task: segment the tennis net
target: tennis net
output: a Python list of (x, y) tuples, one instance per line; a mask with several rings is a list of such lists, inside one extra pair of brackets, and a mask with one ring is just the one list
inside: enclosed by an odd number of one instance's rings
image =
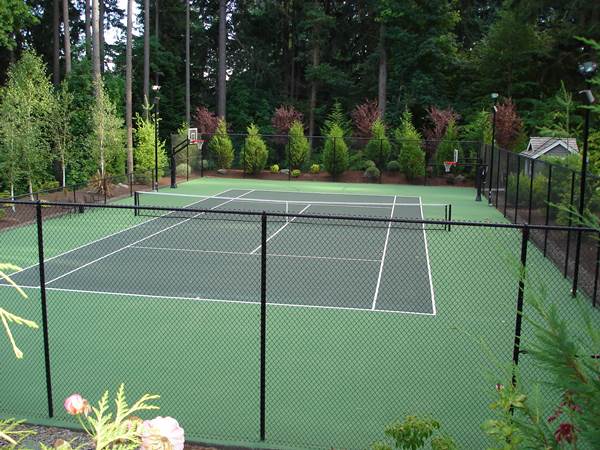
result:
[[(283, 221), (301, 221), (305, 220), (302, 216), (321, 216), (328, 218), (352, 217), (358, 220), (381, 219), (406, 219), (444, 221), (451, 220), (451, 204), (398, 203), (390, 196), (389, 201), (367, 202), (340, 202), (309, 200), (279, 200), (260, 198), (191, 195), (187, 194), (142, 191), (135, 193), (135, 205), (144, 208), (136, 209), (136, 214), (142, 216), (173, 218), (192, 218), (234, 220), (251, 220), (243, 213), (260, 213), (275, 214), (268, 220)], [(199, 213), (198, 210), (210, 211), (210, 214)], [(445, 230), (444, 224), (436, 227)], [(224, 211), (229, 214), (217, 214)], [(388, 226), (384, 221), (380, 224)], [(167, 209), (177, 209), (171, 212)]]

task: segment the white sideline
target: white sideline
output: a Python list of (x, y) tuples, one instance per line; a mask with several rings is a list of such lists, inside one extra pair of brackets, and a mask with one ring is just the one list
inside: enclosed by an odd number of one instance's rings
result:
[[(169, 212), (157, 217), (153, 218), (134, 225), (102, 237), (79, 246), (69, 250), (48, 258), (44, 258), (44, 263), (65, 255), (88, 246), (127, 231), (161, 218), (170, 213)], [(11, 273), (10, 276), (15, 275), (29, 269), (39, 266), (39, 262)], [(216, 196), (222, 195), (232, 190), (241, 190), (239, 189), (228, 189), (220, 193), (216, 194)], [(194, 202), (184, 207), (190, 206), (198, 202)], [(206, 200), (210, 199), (212, 197), (207, 197)]]
[[(312, 205), (310, 204), (309, 204), (298, 213), (298, 214), (288, 221), (271, 235), (271, 236), (266, 239), (266, 242), (268, 242), (279, 233), (286, 227), (296, 219), (298, 218), (298, 215), (300, 215), (305, 211)], [(261, 244), (250, 253), (253, 254), (260, 250), (262, 246), (262, 244)]]
[[(379, 292), (380, 286), (387, 249), (391, 228), (392, 222), (390, 221), (388, 225), (381, 261), (377, 282), (374, 295), (371, 309), (376, 311), (376, 304)], [(394, 212), (395, 206), (396, 196), (394, 196), (390, 218), (390, 219), (394, 219)]]
[[(174, 300), (187, 300), (211, 303), (224, 303), (254, 305), (259, 306), (261, 302), (255, 301), (217, 299), (194, 297), (170, 296), (132, 293), (111, 292), (87, 290), (46, 287), (46, 291), (66, 292), (70, 292), (88, 294), (94, 294), (129, 297)], [(297, 308), (335, 310), (356, 311), (373, 313), (394, 314), (402, 314), (424, 316), (435, 316), (435, 314), (410, 311), (394, 310), (374, 310), (367, 308), (314, 305), (290, 304), (281, 303), (266, 302), (270, 306)], [(25, 289), (39, 289), (39, 286), (20, 286)], [(0, 285), (0, 287), (12, 287), (8, 285)]]
[[(130, 248), (164, 251), (184, 252), (193, 253), (224, 254), (222, 255), (253, 256), (259, 256), (258, 253), (239, 252), (231, 251), (211, 250), (189, 249), (165, 247), (137, 246), (133, 246)], [(357, 262), (375, 262), (380, 263), (380, 259), (350, 258), (325, 256), (303, 255), (279, 254), (268, 253), (267, 257), (282, 257), (308, 259), (315, 259), (344, 261)]]
[[(148, 239), (187, 222), (204, 214), (204, 211), (193, 216), (176, 223), (149, 235), (132, 243), (122, 247), (114, 251), (104, 255), (65, 273), (46, 282), (46, 285), (65, 277), (101, 260), (120, 252), (135, 245)], [(211, 211), (221, 206), (234, 200), (234, 198), (210, 208)], [(239, 198), (253, 191), (251, 190), (235, 198)]]
[[(435, 297), (432, 279), (432, 275), (429, 254), (427, 237), (425, 225), (423, 222), (422, 227), (423, 231), (424, 243), (426, 258), (428, 272), (428, 276), (431, 295), (432, 307), (432, 311), (433, 315), (436, 315), (436, 310)], [(422, 200), (419, 195), (419, 202), (421, 211), (421, 215), (424, 220), (422, 204)]]

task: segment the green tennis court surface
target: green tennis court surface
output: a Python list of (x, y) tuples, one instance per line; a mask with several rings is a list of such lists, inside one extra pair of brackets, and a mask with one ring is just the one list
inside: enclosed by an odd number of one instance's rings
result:
[[(487, 444), (479, 425), (493, 416), (488, 407), (494, 396), (494, 362), (478, 342), (485, 341), (499, 362), (511, 362), (518, 277), (514, 263), (519, 257), (521, 236), (518, 230), (454, 225), (450, 231), (437, 225), (390, 224), (389, 217), (444, 219), (448, 203), (457, 219), (503, 221), (497, 210), (473, 201), (475, 190), (443, 187), (257, 181), (208, 178), (139, 197), (140, 206), (183, 207), (212, 210), (204, 214), (147, 209), (136, 217), (131, 209), (90, 208), (81, 213), (52, 216), (51, 207), (45, 208), (44, 239), (50, 357), (55, 418), (48, 420), (42, 332), (17, 327), (15, 337), (26, 358), (16, 361), (5, 344), (1, 346), (0, 414), (5, 417), (17, 416), (44, 423), (74, 425), (61, 406), (64, 398), (76, 391), (93, 400), (124, 381), (131, 401), (146, 392), (161, 394), (160, 413), (178, 418), (190, 440), (280, 448), (364, 448), (381, 437), (385, 424), (409, 414), (434, 416), (463, 448), (484, 448)], [(34, 223), (0, 231), (1, 258), (26, 268), (13, 276), (31, 297), (24, 301), (11, 289), (1, 286), (2, 307), (41, 324), (36, 227)], [(260, 215), (229, 215), (228, 211), (258, 211), (276, 214), (287, 212), (293, 216), (268, 216), (267, 238), (266, 443), (259, 443)], [(527, 270), (542, 279), (563, 313), (573, 315), (569, 280), (530, 243)], [(304, 217), (312, 213), (380, 218), (380, 222), (359, 226), (359, 221), (319, 221)], [(528, 369), (527, 355), (522, 355), (521, 372), (530, 379), (540, 378)], [(532, 335), (524, 323), (524, 343)]]
[[(423, 219), (423, 206), (420, 198), (413, 197), (302, 193), (234, 189), (207, 198), (170, 194), (140, 193), (140, 206), (181, 207), (205, 209), (210, 212), (191, 212), (141, 211), (140, 215), (155, 215), (143, 223), (51, 258), (45, 263), (46, 289), (51, 290), (225, 302), (260, 302), (261, 223), (255, 215), (216, 214), (220, 211), (261, 211), (295, 214), (291, 216), (271, 218), (267, 230), (267, 253), (269, 285), (268, 304), (285, 306), (338, 308), (435, 315), (435, 302), (427, 244), (427, 231), (424, 225), (361, 221), (342, 222), (303, 218), (302, 214), (325, 214), (338, 216)], [(39, 268), (34, 265), (13, 276), (14, 281), (25, 287), (38, 287)], [(443, 220), (445, 205), (426, 205), (439, 210)]]

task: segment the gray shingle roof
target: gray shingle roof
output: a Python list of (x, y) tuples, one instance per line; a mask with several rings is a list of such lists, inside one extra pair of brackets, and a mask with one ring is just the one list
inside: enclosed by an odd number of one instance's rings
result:
[(556, 145), (560, 143), (572, 153), (578, 153), (579, 151), (576, 140), (575, 138), (538, 137), (531, 137), (526, 151), (520, 153), (524, 156), (534, 159), (538, 158)]

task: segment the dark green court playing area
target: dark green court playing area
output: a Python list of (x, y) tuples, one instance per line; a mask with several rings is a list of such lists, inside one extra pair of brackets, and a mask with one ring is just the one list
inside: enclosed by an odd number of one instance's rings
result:
[[(268, 286), (268, 303), (282, 306), (356, 309), (368, 311), (435, 315), (435, 302), (427, 244), (427, 231), (424, 225), (383, 222), (304, 219), (303, 215), (322, 215), (388, 219), (423, 219), (423, 206), (420, 198), (411, 197), (305, 193), (231, 189), (210, 198), (162, 193), (139, 193), (140, 206), (181, 207), (210, 210), (205, 213), (183, 213), (151, 210), (139, 212), (141, 216), (155, 216), (137, 225), (56, 256), (45, 263), (47, 290), (207, 301), (254, 303), (260, 301), (261, 224), (257, 216), (215, 214), (220, 211), (263, 212), (295, 215), (287, 217), (270, 217), (267, 234)], [(38, 287), (39, 268), (35, 265), (13, 276), (14, 281), (25, 287)], [(438, 212), (443, 220), (447, 205), (425, 205)]]
[[(140, 193), (136, 200), (143, 210), (94, 207), (83, 210), (45, 206), (43, 226), (49, 346), (54, 418), (48, 419), (43, 332), (14, 326), (15, 338), (26, 357), (16, 360), (8, 345), (0, 345), (0, 415), (56, 425), (77, 425), (61, 408), (64, 398), (76, 391), (95, 402), (106, 388), (113, 392), (124, 381), (131, 402), (146, 392), (161, 394), (159, 414), (178, 418), (189, 440), (271, 448), (364, 448), (381, 438), (385, 424), (408, 415), (434, 416), (462, 448), (486, 448), (487, 442), (479, 426), (493, 415), (488, 406), (495, 396), (497, 363), (508, 364), (512, 360), (519, 274), (517, 268), (522, 236), (518, 229), (474, 226), (390, 222), (390, 218), (443, 219), (451, 215), (460, 221), (503, 222), (502, 216), (487, 204), (474, 202), (474, 189), (462, 188), (204, 178), (154, 193)], [(30, 296), (26, 301), (5, 285), (0, 285), (1, 306), (42, 325), (36, 224), (30, 207), (21, 204), (1, 218), (0, 259), (24, 267), (12, 276)], [(569, 279), (532, 244), (528, 244), (528, 273), (541, 279), (564, 316), (575, 317)], [(259, 442), (260, 366), (261, 216), (249, 212), (266, 211), (267, 215), (265, 416), (266, 442)], [(523, 354), (519, 366), (526, 380), (540, 379)], [(600, 324), (598, 313), (583, 296), (583, 305)], [(533, 332), (525, 320), (522, 341), (527, 343)], [(185, 211), (171, 212), (154, 207), (185, 207)], [(329, 219), (312, 219), (310, 214), (326, 214)], [(132, 205), (130, 197), (115, 204)], [(342, 214), (355, 218), (341, 221)]]

